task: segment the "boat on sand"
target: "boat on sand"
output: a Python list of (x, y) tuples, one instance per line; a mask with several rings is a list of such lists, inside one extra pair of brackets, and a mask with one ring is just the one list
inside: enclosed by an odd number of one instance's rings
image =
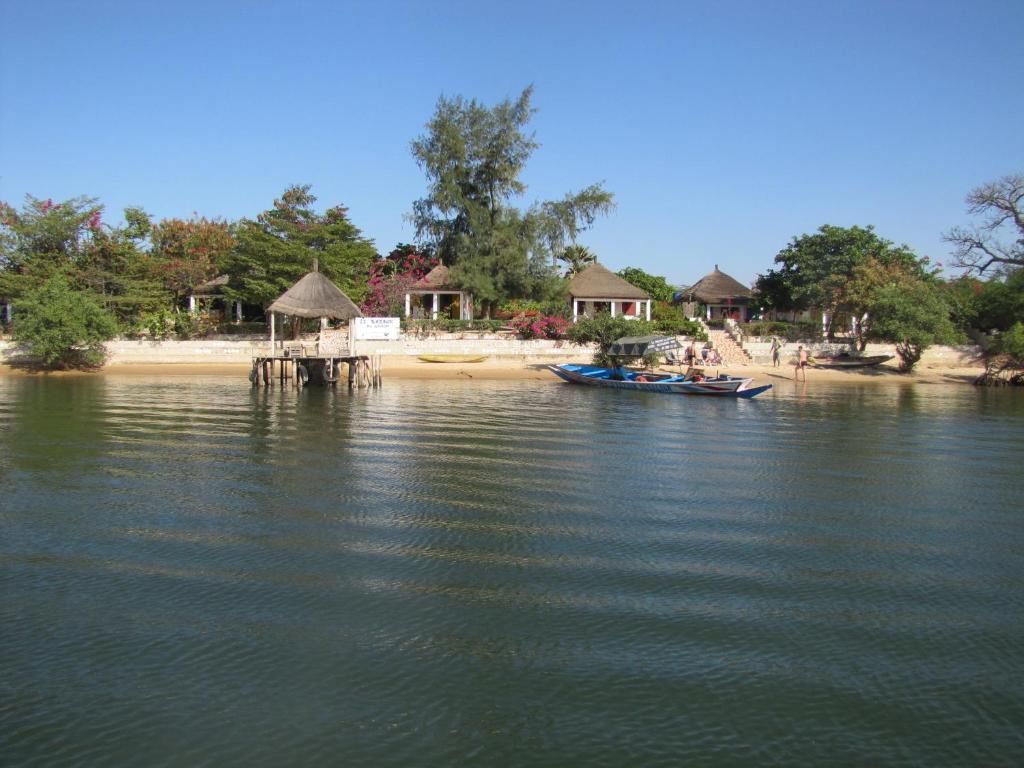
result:
[(418, 359), (425, 362), (438, 363), (476, 363), (481, 362), (487, 359), (488, 355), (471, 355), (442, 354), (438, 355), (419, 355)]
[(860, 356), (856, 356), (843, 353), (832, 357), (814, 357), (808, 360), (808, 364), (814, 367), (830, 369), (850, 369), (876, 366), (893, 359), (894, 355)]

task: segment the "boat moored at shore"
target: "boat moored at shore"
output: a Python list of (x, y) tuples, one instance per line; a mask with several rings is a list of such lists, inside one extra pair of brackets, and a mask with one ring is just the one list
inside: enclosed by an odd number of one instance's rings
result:
[(730, 397), (750, 399), (772, 388), (771, 384), (753, 387), (753, 379), (726, 375), (707, 377), (689, 370), (686, 374), (670, 375), (638, 372), (623, 368), (609, 368), (572, 364), (548, 365), (550, 371), (567, 382), (609, 388), (660, 393)]

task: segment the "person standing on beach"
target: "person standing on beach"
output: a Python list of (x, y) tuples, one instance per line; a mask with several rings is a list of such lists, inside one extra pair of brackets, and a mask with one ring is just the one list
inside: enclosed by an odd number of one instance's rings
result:
[(808, 360), (808, 354), (803, 345), (799, 345), (798, 350), (798, 358), (796, 363), (795, 380), (799, 380), (802, 371), (804, 381), (806, 381), (806, 367)]
[(771, 351), (773, 367), (780, 367), (781, 347), (782, 345), (777, 337), (773, 335), (771, 345)]

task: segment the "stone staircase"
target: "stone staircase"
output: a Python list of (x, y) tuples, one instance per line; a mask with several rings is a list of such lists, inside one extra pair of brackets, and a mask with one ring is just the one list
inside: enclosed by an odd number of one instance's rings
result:
[(708, 337), (722, 358), (722, 367), (744, 366), (752, 364), (752, 358), (746, 351), (735, 342), (727, 331), (715, 329), (708, 329)]

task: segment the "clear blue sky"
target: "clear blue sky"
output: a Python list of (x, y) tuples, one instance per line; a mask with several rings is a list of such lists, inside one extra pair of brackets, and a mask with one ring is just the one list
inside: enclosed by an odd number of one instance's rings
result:
[(746, 283), (768, 267), (790, 238), (822, 225), (874, 224), (882, 235), (945, 262), (941, 232), (967, 221), (962, 198), (974, 186), (1024, 169), (1022, 74), (1024, 70), (1024, 1), (936, 2), (426, 2), (53, 2), (0, 0), (0, 197), (19, 207), (25, 194), (60, 199), (82, 194), (98, 197), (115, 220), (125, 205), (138, 204), (157, 217), (201, 215), (234, 219), (258, 214), (290, 183), (311, 183), (323, 206), (345, 203), (356, 225), (384, 252), (415, 235), (404, 217), (427, 186), (409, 151), (442, 94), (474, 97), (490, 105), (535, 84), (535, 136), (542, 144), (526, 170), (527, 201), (550, 199), (600, 180), (615, 194), (619, 209), (580, 238), (612, 269), (636, 265), (676, 283), (691, 283), (716, 265)]

